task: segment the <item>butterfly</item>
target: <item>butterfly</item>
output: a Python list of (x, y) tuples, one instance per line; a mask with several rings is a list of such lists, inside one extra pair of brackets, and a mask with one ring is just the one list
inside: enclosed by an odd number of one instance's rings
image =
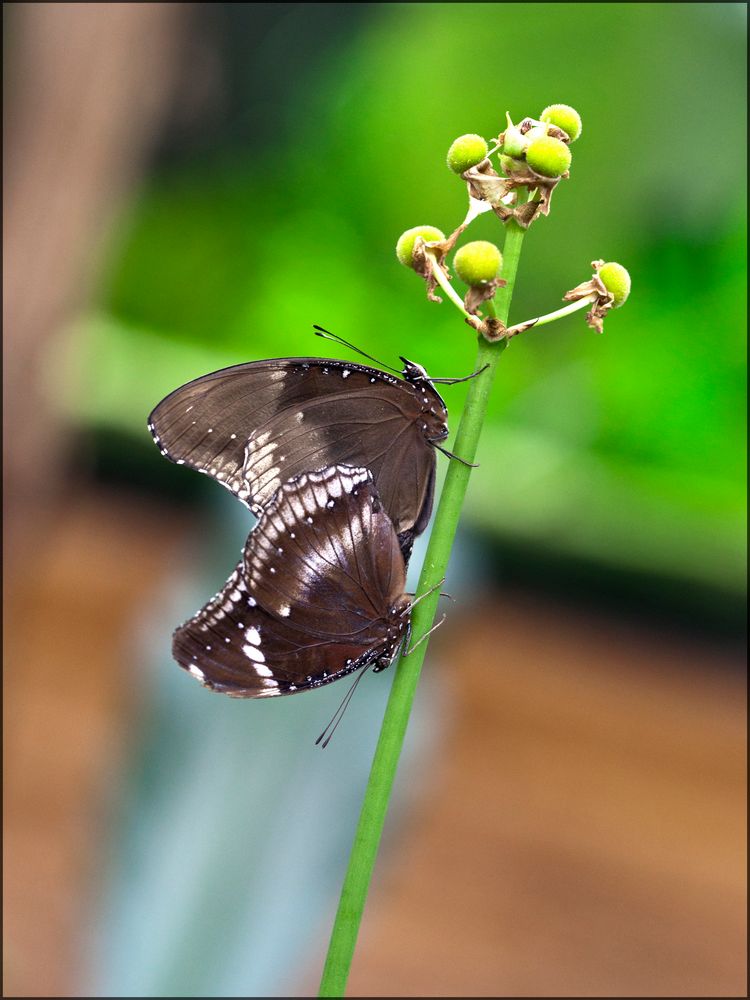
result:
[(306, 472), (338, 465), (369, 468), (381, 501), (397, 532), (404, 556), (408, 558), (414, 538), (427, 528), (432, 508), (436, 467), (435, 450), (448, 435), (447, 408), (432, 383), (436, 381), (454, 382), (462, 379), (431, 380), (422, 366), (403, 358), (402, 378), (365, 365), (320, 358), (283, 358), (239, 364), (202, 376), (174, 390), (155, 407), (148, 420), (149, 429), (163, 456), (215, 478), (260, 517), (266, 504), (284, 482)]
[(408, 639), (411, 599), (404, 593), (406, 578), (405, 563), (394, 526), (379, 497), (372, 474), (365, 468), (338, 464), (297, 476), (282, 484), (263, 510), (245, 545), (242, 559), (220, 592), (173, 634), (173, 654), (178, 663), (208, 688), (236, 697), (250, 698), (285, 695), (320, 687), (370, 665), (376, 672), (388, 666)]

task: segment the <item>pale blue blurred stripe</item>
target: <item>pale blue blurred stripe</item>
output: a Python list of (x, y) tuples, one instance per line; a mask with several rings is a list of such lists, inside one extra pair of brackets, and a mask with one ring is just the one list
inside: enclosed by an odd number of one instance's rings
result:
[[(140, 624), (133, 642), (133, 684), (139, 687), (145, 709), (122, 804), (121, 827), (115, 834), (110, 868), (97, 900), (90, 996), (292, 996), (322, 960), (393, 672), (365, 677), (331, 745), (323, 752), (313, 744), (346, 692), (344, 683), (299, 696), (259, 702), (234, 700), (205, 691), (170, 660), (170, 630), (203, 603), (233, 567), (249, 525), (247, 513), (228, 495), (219, 497), (207, 540), (185, 559), (186, 574)], [(441, 745), (445, 710), (439, 687), (428, 656), (402, 761), (390, 827), (431, 781), (431, 758)], [(411, 567), (420, 566), (426, 542), (424, 536), (416, 546)], [(452, 573), (450, 588), (456, 594), (464, 574), (461, 564)], [(385, 855), (398, 844), (393, 836), (386, 838)], [(410, 569), (409, 588), (415, 589), (417, 570)]]

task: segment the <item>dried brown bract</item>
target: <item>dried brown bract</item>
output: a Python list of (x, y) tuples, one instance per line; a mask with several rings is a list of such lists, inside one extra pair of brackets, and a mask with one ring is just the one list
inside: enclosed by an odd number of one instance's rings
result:
[(591, 262), (594, 273), (591, 279), (580, 284), (566, 293), (563, 297), (564, 301), (577, 301), (595, 295), (591, 308), (586, 315), (587, 324), (598, 333), (603, 333), (603, 321), (606, 315), (614, 306), (614, 296), (604, 285), (597, 272), (604, 264), (603, 259)]

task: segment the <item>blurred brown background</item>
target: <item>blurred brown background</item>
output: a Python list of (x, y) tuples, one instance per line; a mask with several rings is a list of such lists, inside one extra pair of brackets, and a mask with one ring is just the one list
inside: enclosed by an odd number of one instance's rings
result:
[[(165, 322), (163, 355), (140, 335), (148, 324), (119, 286), (147, 294), (144, 276), (171, 267), (157, 240), (131, 236), (141, 206), (154, 199), (151, 177), (171, 179), (170, 169), (225, 149), (224, 191), (247, 159), (271, 185), (282, 139), (308, 111), (302, 83), (334, 57), (347, 73), (335, 122), (349, 122), (347, 96), (367, 79), (375, 89), (386, 86), (367, 62), (385, 37), (395, 53), (405, 30), (393, 5), (229, 5), (179, 4), (5, 4), (5, 592), (5, 995), (75, 997), (98, 982), (102, 995), (188, 995), (192, 980), (145, 974), (140, 988), (118, 980), (114, 953), (135, 966), (142, 960), (114, 914), (126, 910), (122, 887), (138, 881), (127, 825), (143, 805), (136, 766), (149, 721), (160, 734), (179, 724), (145, 680), (152, 666), (133, 637), (164, 649), (178, 617), (168, 604), (155, 632), (142, 622), (196, 565), (195, 537), (225, 517), (203, 490), (188, 486), (141, 438), (148, 405), (137, 396), (143, 379), (150, 404), (188, 377), (250, 355), (294, 352), (264, 346), (254, 324), (272, 323), (270, 307), (245, 327), (246, 348), (207, 328), (205, 343)], [(487, 533), (487, 505), (467, 525), (467, 555), (457, 571), (467, 593), (434, 641), (435, 743), (413, 753), (408, 788), (376, 875), (350, 983), (350, 995), (545, 996), (741, 996), (746, 994), (745, 711), (743, 626), (734, 579), (665, 572), (611, 562), (544, 561), (545, 533), (520, 550)], [(307, 923), (305, 948), (277, 935), (280, 953), (294, 956), (293, 971), (256, 982), (250, 957), (245, 995), (314, 994), (346, 849), (336, 848), (338, 866), (320, 888), (321, 908)], [(216, 222), (178, 170), (183, 210), (166, 200), (155, 213), (172, 239), (215, 252), (213, 225), (230, 231), (235, 212), (220, 204)], [(335, 284), (325, 272), (326, 248), (342, 238), (337, 216), (313, 218), (322, 269), (308, 305), (301, 289), (298, 350)], [(263, 238), (285, 245), (298, 208), (264, 207), (264, 188), (249, 188), (242, 201), (246, 232), (268, 211)], [(239, 70), (268, 51), (288, 54), (292, 79), (259, 91)], [(706, 537), (686, 536), (683, 547), (716, 544), (716, 565), (728, 564), (705, 492), (694, 506)], [(565, 7), (583, 23), (585, 7), (620, 8), (642, 5), (489, 5), (441, 6), (516, 18), (520, 8)], [(212, 978), (218, 993), (196, 977), (193, 995), (244, 995)], [(578, 100), (559, 72), (549, 85), (555, 99)], [(135, 402), (136, 421), (120, 408), (118, 374)], [(301, 886), (292, 880), (277, 889), (298, 912)], [(366, 766), (356, 777), (347, 822), (354, 822)], [(235, 238), (228, 236), (215, 268), (230, 270)], [(259, 264), (245, 279), (257, 287), (272, 283)], [(132, 261), (140, 238), (149, 243), (142, 272)], [(206, 222), (205, 243), (187, 228), (194, 215)], [(146, 910), (135, 895), (130, 919), (143, 924)], [(195, 584), (199, 601), (222, 576)], [(664, 486), (664, 523), (677, 519)], [(182, 275), (173, 287), (189, 297), (192, 282)], [(604, 156), (606, 135), (585, 136)], [(564, 237), (541, 229), (533, 245)], [(381, 266), (393, 268), (389, 232)], [(179, 952), (168, 934), (154, 949)], [(258, 727), (260, 717), (245, 712), (242, 728)], [(325, 780), (341, 780), (331, 755)], [(116, 318), (125, 333), (100, 334)], [(375, 740), (352, 725), (348, 739)], [(204, 692), (192, 692), (200, 719)], [(240, 139), (224, 142), (238, 120)], [(472, 538), (486, 555), (472, 560)], [(289, 824), (306, 825), (290, 806)], [(199, 724), (190, 739), (209, 739)], [(187, 861), (179, 879), (194, 877)]]

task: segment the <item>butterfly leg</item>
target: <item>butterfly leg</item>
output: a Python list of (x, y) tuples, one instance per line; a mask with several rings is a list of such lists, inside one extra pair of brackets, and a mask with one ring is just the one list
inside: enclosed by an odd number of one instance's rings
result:
[(419, 640), (412, 648), (406, 650), (406, 656), (411, 655), (424, 642), (428, 639), (430, 635), (438, 629), (443, 623), (447, 615), (443, 614), (440, 620), (426, 633)]

